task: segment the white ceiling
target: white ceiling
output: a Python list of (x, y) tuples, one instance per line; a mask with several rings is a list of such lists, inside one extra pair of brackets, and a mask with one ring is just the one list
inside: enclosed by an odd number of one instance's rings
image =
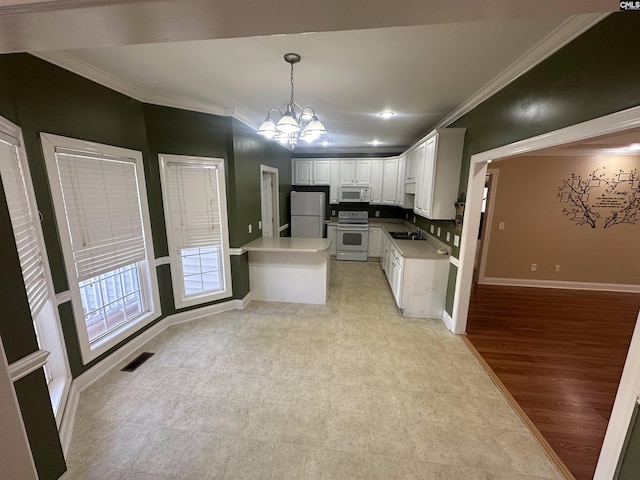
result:
[[(571, 38), (573, 27), (593, 22), (594, 15), (571, 16), (575, 13), (607, 11), (602, 1), (532, 2), (549, 6), (548, 10), (536, 9), (530, 17), (523, 8), (530, 3), (487, 0), (448, 2), (440, 0), (399, 0), (393, 3), (398, 8), (411, 4), (402, 15), (396, 11), (361, 12), (361, 19), (350, 10), (341, 17), (333, 0), (326, 3), (329, 11), (310, 19), (299, 13), (301, 30), (297, 30), (287, 16), (266, 15), (264, 3), (248, 0), (242, 4), (255, 6), (258, 17), (245, 10), (246, 23), (227, 25), (217, 16), (217, 28), (204, 27), (193, 17), (177, 23), (159, 13), (139, 19), (141, 27), (131, 34), (121, 15), (110, 18), (106, 10), (61, 8), (15, 14), (11, 35), (0, 33), (0, 52), (21, 48), (146, 102), (210, 112), (231, 114), (256, 127), (271, 107), (281, 107), (289, 98), (289, 65), (281, 58), (285, 52), (297, 52), (303, 60), (295, 66), (295, 100), (303, 106), (312, 106), (328, 131), (329, 150), (368, 150), (374, 138), (382, 142), (379, 149), (398, 150), (414, 142), (498, 77), (500, 86), (525, 69), (530, 56), (535, 62)], [(242, 6), (232, 7), (229, 1), (189, 1), (212, 8), (225, 6), (230, 22), (241, 19)], [(82, 14), (89, 22), (61, 37), (61, 21)], [(176, 1), (139, 0), (131, 5), (176, 7)], [(35, 33), (17, 35), (30, 20), (47, 26)], [(397, 115), (389, 120), (380, 119), (378, 112), (392, 109)], [(343, 0), (342, 5), (362, 8), (363, 1)], [(123, 0), (99, 1), (122, 9)], [(43, 46), (79, 47), (47, 51)], [(316, 27), (315, 33), (294, 33), (309, 27)], [(85, 25), (96, 25), (100, 20), (93, 37)], [(7, 19), (0, 6), (0, 28)], [(370, 5), (381, 5), (380, 0), (370, 0)], [(251, 36), (251, 32), (260, 32), (263, 36)], [(120, 14), (137, 12), (124, 9)], [(273, 4), (292, 3), (280, 0)]]

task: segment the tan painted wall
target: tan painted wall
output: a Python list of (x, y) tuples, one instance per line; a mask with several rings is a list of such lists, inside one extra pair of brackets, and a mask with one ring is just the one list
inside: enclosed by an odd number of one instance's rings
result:
[[(564, 179), (570, 179), (572, 174), (580, 175), (584, 178), (596, 170), (608, 179), (620, 170), (629, 171), (636, 169), (640, 174), (640, 156), (578, 157), (526, 156), (491, 163), (490, 168), (499, 170), (485, 273), (487, 277), (640, 285), (640, 211), (635, 224), (618, 224), (604, 229), (605, 220), (610, 214), (611, 208), (593, 208), (602, 215), (596, 222), (596, 229), (586, 225), (576, 225), (562, 210), (570, 205), (562, 202), (557, 195)], [(588, 203), (592, 204), (595, 197), (604, 192), (604, 182), (590, 191)], [(631, 191), (631, 183), (625, 183), (618, 187), (618, 191)], [(531, 272), (531, 263), (537, 263), (537, 272)], [(498, 230), (499, 222), (505, 222), (505, 230)], [(554, 272), (554, 265), (560, 265), (560, 272)]]

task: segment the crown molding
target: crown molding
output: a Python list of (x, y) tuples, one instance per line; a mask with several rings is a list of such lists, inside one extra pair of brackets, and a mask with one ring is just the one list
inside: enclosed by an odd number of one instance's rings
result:
[(258, 122), (237, 108), (202, 103), (183, 98), (164, 95), (145, 91), (119, 78), (74, 57), (66, 52), (58, 51), (51, 51), (47, 52), (31, 52), (30, 54), (41, 59), (129, 97), (144, 103), (221, 116), (230, 116), (256, 130), (260, 127)]
[[(607, 17), (610, 13), (598, 13), (596, 14), (587, 14), (573, 15), (538, 43), (452, 112), (435, 125), (434, 129), (447, 127), (496, 93), (521, 76), (589, 29)], [(425, 137), (421, 137), (417, 144)]]
[(47, 52), (30, 52), (30, 54), (45, 61), (53, 64), (78, 75), (137, 100), (142, 101), (145, 94), (144, 91), (125, 81), (72, 56), (64, 51), (49, 51)]

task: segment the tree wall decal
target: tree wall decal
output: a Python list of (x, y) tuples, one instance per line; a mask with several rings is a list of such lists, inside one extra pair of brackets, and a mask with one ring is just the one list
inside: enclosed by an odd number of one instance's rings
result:
[(568, 179), (563, 179), (557, 195), (561, 202), (567, 203), (570, 205), (564, 208), (562, 213), (570, 218), (571, 221), (580, 226), (587, 225), (592, 228), (596, 228), (596, 221), (600, 218), (600, 214), (594, 210), (588, 202), (592, 190), (599, 188), (602, 182), (606, 182), (604, 167), (602, 170), (596, 169), (584, 178), (578, 174), (572, 173)]
[(638, 213), (640, 209), (640, 183), (637, 170), (636, 168), (630, 172), (625, 172), (621, 170), (612, 178), (606, 191), (607, 195), (611, 196), (615, 195), (623, 199), (624, 206), (616, 210), (611, 210), (611, 214), (605, 219), (604, 228), (608, 228), (614, 225), (626, 223), (627, 224), (635, 224), (639, 219)]
[[(615, 225), (624, 224), (636, 224), (640, 219), (640, 179), (637, 168), (630, 171), (620, 170), (610, 177), (606, 176), (605, 167), (597, 169), (585, 176), (578, 174), (572, 173), (570, 177), (562, 180), (562, 184), (558, 188), (557, 196), (561, 202), (569, 204), (561, 212), (575, 224), (580, 226), (587, 225), (595, 229), (599, 219), (605, 215), (603, 228), (609, 228)], [(597, 195), (598, 190), (603, 193)]]

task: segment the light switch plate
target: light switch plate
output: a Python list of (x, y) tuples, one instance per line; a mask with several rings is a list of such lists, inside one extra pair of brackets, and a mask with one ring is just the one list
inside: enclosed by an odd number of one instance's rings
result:
[(454, 246), (459, 247), (460, 239), (459, 235), (454, 235)]

